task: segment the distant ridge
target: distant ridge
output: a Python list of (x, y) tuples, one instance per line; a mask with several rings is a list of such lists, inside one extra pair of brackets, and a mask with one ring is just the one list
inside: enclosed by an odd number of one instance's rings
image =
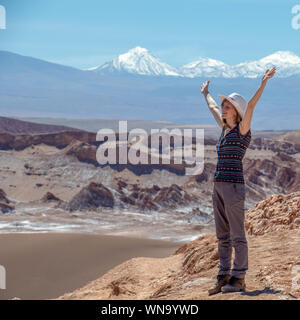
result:
[(82, 130), (66, 126), (56, 125), (50, 125), (19, 120), (12, 118), (4, 117), (0, 116), (0, 133), (23, 134), (30, 134), (49, 133), (65, 131), (84, 131)]

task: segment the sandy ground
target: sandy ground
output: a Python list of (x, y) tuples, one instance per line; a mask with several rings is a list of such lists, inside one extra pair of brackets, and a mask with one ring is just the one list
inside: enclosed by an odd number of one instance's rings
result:
[(0, 289), (0, 299), (10, 299), (16, 297), (23, 299), (44, 299), (55, 298), (67, 292), (72, 291), (101, 276), (111, 269), (129, 259), (141, 256), (162, 258), (174, 253), (183, 243), (118, 236), (109, 236), (82, 234), (60, 233), (37, 233), (33, 234), (0, 234), (0, 264), (6, 268), (6, 290)]

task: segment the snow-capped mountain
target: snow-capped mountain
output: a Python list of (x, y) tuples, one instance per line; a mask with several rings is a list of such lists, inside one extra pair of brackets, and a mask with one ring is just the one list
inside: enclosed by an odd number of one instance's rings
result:
[(251, 61), (247, 61), (234, 65), (230, 65), (218, 60), (210, 58), (203, 58), (201, 57), (197, 60), (189, 63), (177, 68), (173, 67), (168, 64), (163, 62), (159, 59), (150, 53), (147, 49), (138, 46), (121, 55), (111, 61), (100, 66), (87, 69), (87, 70), (102, 73), (127, 73), (143, 75), (162, 76), (175, 76), (192, 78), (201, 77), (230, 78), (242, 77), (247, 78), (257, 78), (262, 76), (266, 69), (276, 66), (277, 71), (276, 74), (277, 77), (287, 77), (295, 75), (300, 75), (300, 57), (289, 51), (278, 51), (258, 60)]
[(199, 58), (199, 60), (189, 63), (178, 68), (178, 73), (186, 77), (192, 78), (197, 77), (207, 76), (212, 77), (227, 77), (230, 73), (230, 66), (222, 62), (223, 61), (216, 60), (209, 58)]
[(294, 75), (300, 75), (300, 58), (292, 52), (286, 51), (278, 51), (261, 59), (253, 61), (248, 61), (240, 63), (236, 65), (229, 65), (217, 60), (206, 58), (201, 58), (198, 60), (185, 65), (179, 68), (180, 73), (187, 77), (193, 78), (196, 77), (216, 77), (233, 78), (237, 77), (254, 78), (262, 76), (266, 69), (276, 66), (276, 77), (286, 77)]
[(245, 62), (232, 66), (233, 73), (237, 76), (251, 78), (255, 78), (261, 75), (263, 75), (265, 70), (269, 68), (270, 69), (274, 66), (276, 66), (276, 77), (288, 77), (294, 75), (300, 75), (300, 58), (292, 52), (286, 51), (278, 51), (261, 59), (254, 61)]
[(101, 66), (88, 69), (96, 72), (103, 73), (127, 72), (130, 73), (143, 75), (168, 76), (180, 76), (175, 68), (163, 62), (159, 59), (150, 53), (147, 49), (138, 46), (121, 55), (111, 61), (106, 63)]

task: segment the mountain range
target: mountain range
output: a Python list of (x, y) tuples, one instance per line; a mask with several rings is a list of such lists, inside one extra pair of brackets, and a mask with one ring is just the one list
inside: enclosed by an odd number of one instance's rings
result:
[(205, 58), (201, 57), (197, 60), (189, 63), (177, 68), (170, 65), (162, 61), (146, 49), (138, 46), (121, 55), (116, 58), (99, 66), (88, 68), (87, 70), (104, 74), (111, 73), (129, 73), (142, 75), (165, 76), (172, 76), (194, 78), (198, 77), (231, 78), (241, 77), (248, 78), (256, 78), (264, 74), (265, 69), (277, 66), (277, 77), (288, 77), (294, 75), (300, 75), (300, 57), (289, 51), (277, 51), (269, 55), (258, 60), (242, 62), (235, 65), (230, 65), (218, 60), (210, 58)]

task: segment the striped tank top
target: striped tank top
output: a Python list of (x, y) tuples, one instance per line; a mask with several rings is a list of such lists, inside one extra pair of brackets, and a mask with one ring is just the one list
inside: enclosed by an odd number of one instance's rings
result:
[(239, 128), (239, 123), (237, 123), (234, 128), (232, 128), (224, 137), (225, 130), (225, 126), (224, 126), (220, 137), (216, 146), (218, 155), (218, 160), (214, 177), (214, 181), (219, 182), (217, 181), (240, 183), (244, 183), (243, 169), (242, 160), (249, 145), (251, 140), (251, 130), (249, 129), (247, 133), (244, 135), (241, 134)]

